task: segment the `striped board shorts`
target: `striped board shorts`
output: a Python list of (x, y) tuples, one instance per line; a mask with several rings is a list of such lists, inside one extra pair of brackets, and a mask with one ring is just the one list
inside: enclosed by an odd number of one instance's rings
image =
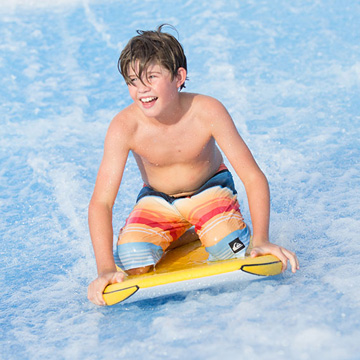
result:
[(209, 254), (209, 261), (220, 260), (244, 256), (250, 240), (250, 232), (242, 217), (239, 206), (232, 176), (228, 169), (223, 164), (217, 173), (192, 195), (184, 197), (173, 197), (161, 192), (156, 191), (148, 186), (144, 186), (139, 194), (135, 205), (119, 235), (117, 249), (115, 253), (115, 263), (124, 270), (138, 268), (156, 264), (169, 246), (189, 229), (193, 227), (199, 238)]

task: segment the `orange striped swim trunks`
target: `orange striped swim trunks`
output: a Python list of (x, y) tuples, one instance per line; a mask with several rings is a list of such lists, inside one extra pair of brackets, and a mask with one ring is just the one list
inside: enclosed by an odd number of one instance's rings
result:
[(250, 237), (250, 232), (248, 227), (244, 222), (239, 206), (232, 176), (225, 166), (222, 166), (219, 171), (191, 196), (176, 198), (154, 190), (148, 186), (144, 186), (138, 195), (137, 202), (120, 232), (115, 259), (117, 265), (125, 270), (156, 264), (170, 244), (181, 236), (189, 229), (193, 227), (209, 254), (209, 260), (217, 260), (243, 256), (249, 243)]

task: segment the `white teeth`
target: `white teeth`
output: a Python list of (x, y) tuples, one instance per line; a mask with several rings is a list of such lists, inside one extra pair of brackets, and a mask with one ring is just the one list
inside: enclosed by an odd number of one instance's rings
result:
[(144, 98), (140, 99), (141, 102), (146, 103), (150, 102), (157, 99), (157, 97), (147, 97), (149, 98)]

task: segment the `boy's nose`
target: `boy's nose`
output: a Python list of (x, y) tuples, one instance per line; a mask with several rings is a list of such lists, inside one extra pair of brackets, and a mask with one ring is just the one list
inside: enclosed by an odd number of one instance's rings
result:
[(141, 82), (138, 85), (138, 91), (142, 93), (145, 92), (149, 91), (150, 89), (150, 88), (149, 84)]

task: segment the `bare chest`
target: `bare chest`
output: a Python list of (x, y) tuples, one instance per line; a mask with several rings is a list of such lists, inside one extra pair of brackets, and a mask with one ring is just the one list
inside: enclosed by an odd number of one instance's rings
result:
[(202, 161), (208, 157), (208, 153), (213, 143), (212, 137), (205, 129), (201, 129), (198, 125), (190, 126), (177, 126), (165, 128), (157, 127), (144, 129), (136, 134), (134, 144), (133, 151), (141, 158), (145, 165), (168, 166), (184, 163), (190, 163), (198, 161)]

